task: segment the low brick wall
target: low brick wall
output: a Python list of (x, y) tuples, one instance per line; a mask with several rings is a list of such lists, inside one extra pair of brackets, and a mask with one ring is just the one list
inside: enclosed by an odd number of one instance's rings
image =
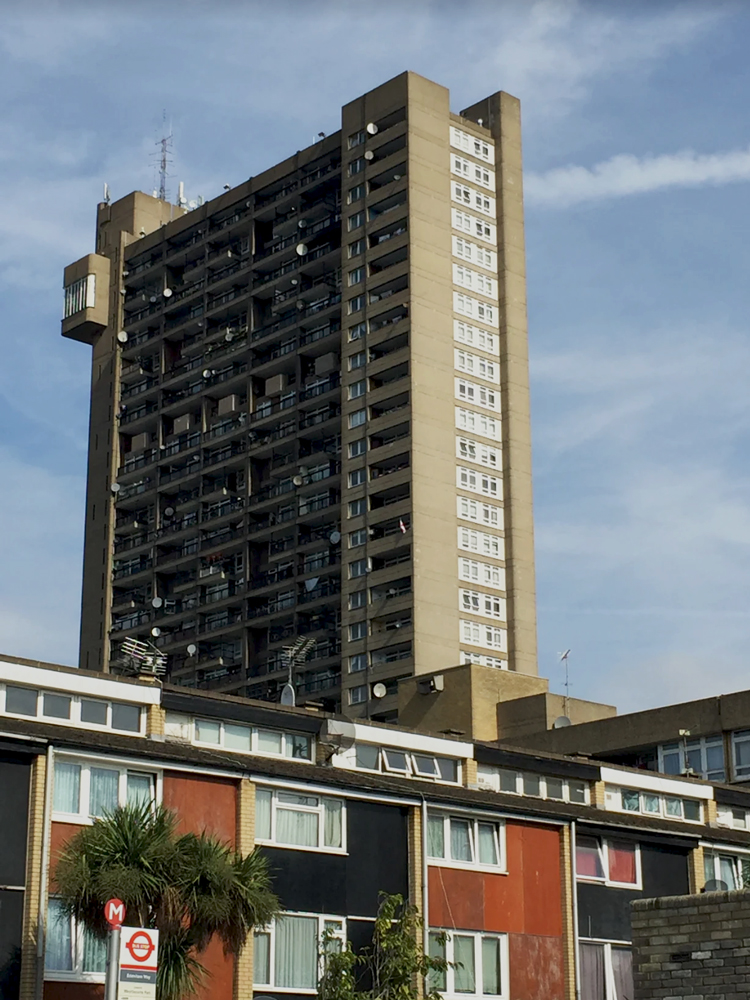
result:
[(750, 995), (750, 889), (634, 901), (631, 905), (635, 1000), (746, 1000)]

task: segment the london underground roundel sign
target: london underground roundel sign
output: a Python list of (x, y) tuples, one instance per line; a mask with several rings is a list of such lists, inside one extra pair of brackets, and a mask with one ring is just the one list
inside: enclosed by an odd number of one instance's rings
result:
[(120, 899), (112, 898), (105, 903), (104, 910), (105, 919), (113, 930), (119, 929), (121, 927), (126, 915), (126, 909), (125, 905)]

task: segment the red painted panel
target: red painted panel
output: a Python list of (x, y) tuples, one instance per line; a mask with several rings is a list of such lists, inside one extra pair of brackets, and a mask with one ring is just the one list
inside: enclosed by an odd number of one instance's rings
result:
[(564, 1000), (564, 951), (562, 938), (538, 936), (527, 934), (509, 934), (509, 945), (510, 996), (521, 1000)]
[(206, 969), (208, 974), (202, 987), (197, 990), (193, 996), (192, 1000), (233, 1000), (235, 962), (233, 958), (224, 956), (222, 945), (216, 937), (209, 944), (205, 951), (197, 955), (198, 960)]
[(523, 838), (524, 932), (534, 935), (562, 935), (562, 883), (560, 849), (560, 829), (530, 825), (524, 828)]
[(436, 927), (470, 929), (480, 930), (484, 928), (484, 884), (487, 878), (500, 879), (504, 876), (490, 875), (480, 872), (430, 866), (428, 871), (429, 921), (431, 926)]
[[(62, 849), (68, 840), (84, 828), (82, 824), (77, 824), (58, 822), (52, 822), (50, 832), (50, 866), (51, 878), (53, 878), (56, 861)], [(64, 986), (70, 985), (68, 984), (61, 984)]]
[(194, 832), (199, 833), (205, 831), (234, 846), (236, 833), (237, 785), (232, 780), (202, 776), (165, 772), (163, 779), (163, 804), (176, 811), (179, 819), (178, 833)]
[(66, 982), (45, 982), (43, 994), (44, 1000), (103, 1000), (104, 994), (104, 984)]

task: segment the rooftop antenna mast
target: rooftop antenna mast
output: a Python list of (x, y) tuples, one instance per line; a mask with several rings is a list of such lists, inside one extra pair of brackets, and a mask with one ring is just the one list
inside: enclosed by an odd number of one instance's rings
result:
[(161, 201), (168, 201), (168, 196), (167, 187), (168, 167), (172, 161), (170, 155), (172, 151), (172, 136), (171, 124), (167, 133), (166, 110), (163, 113), (163, 135), (156, 145), (160, 148), (159, 185), (158, 196)]
[(569, 689), (570, 685), (569, 676), (569, 657), (572, 650), (568, 649), (559, 654), (560, 662), (565, 664), (565, 683), (564, 714), (567, 718), (570, 715), (569, 710)]

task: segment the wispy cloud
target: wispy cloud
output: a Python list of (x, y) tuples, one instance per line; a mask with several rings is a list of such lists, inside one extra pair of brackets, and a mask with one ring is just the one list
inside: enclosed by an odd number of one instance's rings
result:
[(564, 208), (581, 203), (648, 193), (674, 188), (687, 188), (722, 185), (750, 180), (750, 147), (744, 149), (715, 154), (699, 154), (691, 150), (656, 156), (638, 157), (627, 154), (617, 155), (590, 168), (572, 165), (553, 169), (540, 174), (527, 174), (524, 185), (527, 202), (534, 206)]

